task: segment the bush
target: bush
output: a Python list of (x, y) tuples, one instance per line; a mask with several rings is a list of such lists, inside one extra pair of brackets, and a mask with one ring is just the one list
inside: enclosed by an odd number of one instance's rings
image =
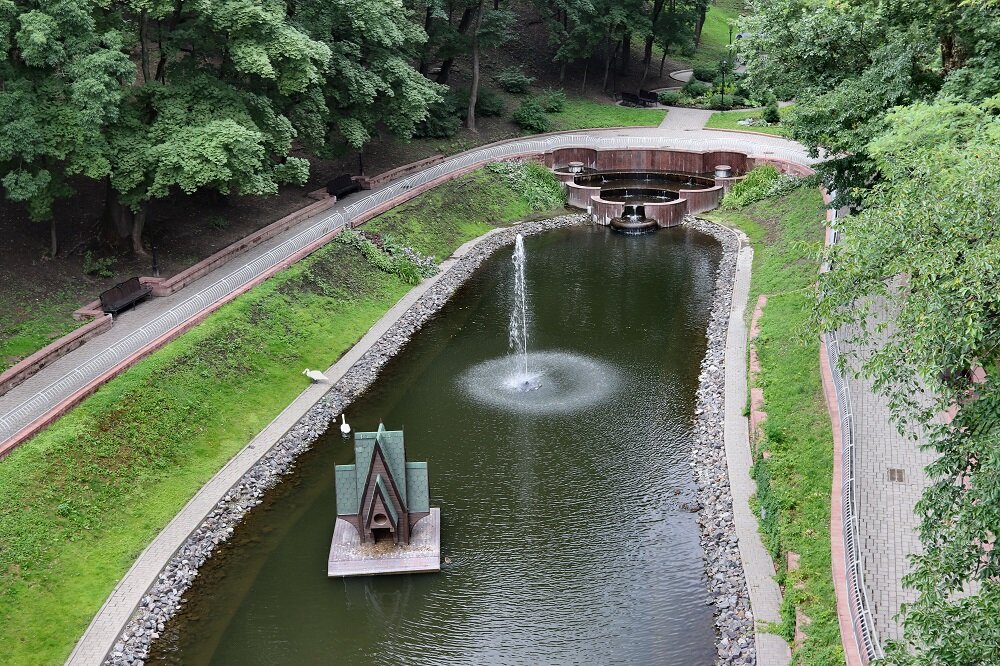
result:
[(692, 78), (683, 86), (682, 90), (688, 97), (695, 98), (701, 97), (710, 92), (712, 87), (708, 84), (702, 83)]
[(460, 106), (460, 102), (453, 94), (449, 93), (440, 101), (428, 107), (428, 116), (416, 126), (414, 136), (418, 138), (445, 138), (453, 136), (458, 130), (461, 124), (460, 114), (456, 111)]
[(514, 113), (512, 117), (513, 122), (523, 129), (536, 133), (547, 132), (551, 130), (552, 125), (551, 121), (543, 109), (537, 101), (533, 99), (526, 99), (518, 108)]
[(753, 169), (741, 180), (735, 183), (723, 199), (721, 204), (723, 208), (741, 208), (770, 196), (772, 190), (781, 177), (780, 172), (773, 166), (768, 165)]
[(553, 113), (562, 111), (565, 107), (567, 100), (566, 96), (563, 90), (559, 89), (546, 89), (539, 98), (539, 104), (545, 112)]
[[(481, 117), (496, 117), (503, 116), (506, 110), (504, 98), (492, 90), (481, 86), (478, 92), (476, 107), (476, 114)], [(466, 116), (471, 92), (468, 88), (455, 95), (455, 112), (456, 116), (462, 119)]]
[(114, 263), (114, 259), (110, 257), (95, 258), (89, 250), (85, 252), (83, 259), (83, 273), (90, 275), (95, 275), (104, 278), (111, 278), (114, 274), (112, 267)]
[(763, 121), (769, 124), (775, 124), (780, 122), (780, 113), (776, 102), (772, 101), (767, 105), (762, 113), (761, 117)]
[(534, 78), (526, 76), (519, 68), (513, 67), (509, 67), (500, 70), (494, 76), (494, 80), (501, 89), (512, 94), (523, 94), (527, 93), (529, 86), (534, 82)]
[(693, 78), (705, 82), (712, 82), (719, 76), (719, 71), (717, 68), (707, 67), (695, 67), (693, 70)]
[(658, 97), (660, 103), (670, 106), (677, 106), (688, 100), (682, 92), (675, 90), (659, 92)]
[(528, 203), (532, 211), (537, 212), (549, 211), (563, 206), (565, 202), (562, 185), (550, 170), (537, 163), (518, 160), (497, 162), (485, 166), (486, 170), (499, 176), (510, 189), (522, 195)]

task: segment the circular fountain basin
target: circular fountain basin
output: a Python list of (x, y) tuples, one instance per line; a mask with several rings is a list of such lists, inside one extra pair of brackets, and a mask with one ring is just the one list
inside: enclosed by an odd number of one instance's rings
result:
[(612, 218), (609, 225), (616, 230), (628, 233), (636, 234), (654, 231), (658, 226), (655, 220), (644, 218), (637, 219), (617, 218)]
[(600, 198), (610, 201), (618, 201), (635, 203), (672, 201), (678, 199), (680, 190), (705, 189), (715, 186), (714, 179), (702, 175), (673, 172), (640, 172), (618, 171), (601, 171), (579, 174), (573, 179), (576, 185), (601, 188)]

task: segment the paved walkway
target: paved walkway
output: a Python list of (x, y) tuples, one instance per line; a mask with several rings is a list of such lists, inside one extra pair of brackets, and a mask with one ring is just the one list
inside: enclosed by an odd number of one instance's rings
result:
[(708, 120), (715, 111), (710, 110), (680, 107), (669, 107), (668, 113), (659, 126), (659, 130), (676, 131), (684, 131), (688, 132), (698, 130), (703, 130)]
[[(849, 389), (857, 455), (855, 469), (858, 497), (859, 548), (877, 636), (883, 645), (889, 640), (902, 638), (902, 629), (895, 619), (903, 602), (915, 601), (915, 592), (902, 587), (901, 579), (909, 570), (908, 556), (920, 552), (921, 547), (917, 531), (920, 522), (914, 511), (915, 504), (930, 481), (923, 469), (937, 458), (933, 451), (922, 451), (917, 442), (900, 434), (890, 420), (890, 412), (887, 399), (874, 391), (869, 380), (855, 378), (850, 372), (845, 379)], [(841, 351), (846, 357), (856, 350), (841, 343)], [(886, 319), (889, 315), (883, 311), (882, 318)]]
[(760, 630), (759, 623), (780, 623), (781, 592), (775, 578), (774, 565), (762, 542), (756, 517), (750, 510), (749, 498), (756, 493), (756, 485), (749, 474), (752, 463), (749, 436), (748, 419), (744, 412), (747, 401), (747, 352), (748, 332), (744, 316), (747, 306), (753, 257), (753, 250), (745, 240), (738, 254), (727, 338), (725, 364), (725, 417), (724, 438), (730, 486), (733, 499), (733, 516), (752, 609), (759, 630), (755, 632), (757, 664), (761, 666), (784, 666), (790, 663), (791, 653), (788, 645), (780, 636)]

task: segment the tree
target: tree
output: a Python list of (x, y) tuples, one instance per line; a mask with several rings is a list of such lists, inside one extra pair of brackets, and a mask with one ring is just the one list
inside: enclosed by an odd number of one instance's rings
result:
[(426, 117), (428, 106), (440, 100), (445, 89), (426, 79), (410, 64), (419, 58), (420, 48), (428, 36), (400, 0), (299, 0), (293, 22), (313, 38), (324, 43), (332, 54), (322, 87), (326, 109), (320, 109), (320, 122), (324, 122), (354, 148), (359, 149), (371, 139), (372, 133), (379, 124), (383, 124), (394, 134), (403, 138), (412, 136), (417, 124)]
[(482, 1), (478, 6), (473, 34), (473, 74), (469, 100), (466, 117), (466, 127), (477, 132), (476, 125), (475, 110), (479, 95), (480, 79), (480, 65), (481, 49), (486, 48), (495, 48), (510, 40), (513, 35), (514, 16), (512, 12), (498, 9), (499, 0), (495, 3), (497, 8), (484, 10)]
[[(888, 130), (869, 144), (868, 151), (882, 179), (876, 186), (859, 194), (863, 210), (839, 222), (843, 241), (828, 252), (833, 269), (822, 277), (821, 323), (830, 330), (853, 325), (852, 345), (868, 351), (854, 361), (888, 398), (897, 423), (905, 432), (920, 431), (940, 457), (927, 470), (933, 481), (917, 506), (923, 552), (913, 558), (913, 571), (903, 581), (920, 593), (916, 602), (904, 606), (905, 643), (890, 646), (888, 663), (974, 665), (1000, 662), (1000, 549), (993, 548), (1000, 526), (1000, 264), (1000, 170), (983, 166), (1000, 161), (1000, 96), (981, 106), (950, 100), (909, 105), (887, 115)], [(892, 330), (875, 323), (885, 307), (892, 313)]]
[(31, 219), (50, 222), (50, 252), (53, 257), (59, 248), (52, 206), (56, 199), (73, 195), (66, 178), (77, 174), (100, 180), (110, 173), (105, 132), (118, 118), (120, 101), (126, 87), (133, 82), (136, 73), (124, 50), (122, 31), (100, 24), (92, 14), (92, 4), (78, 0), (61, 0), (53, 2), (5, 2), (0, 3), (0, 42), (6, 57), (0, 64), (0, 167), (3, 187), (9, 200), (26, 203)]
[(166, 196), (175, 188), (187, 193), (210, 188), (222, 193), (274, 194), (279, 183), (304, 183), (309, 171), (305, 159), (288, 157), (296, 131), (283, 111), (291, 105), (291, 99), (318, 87), (331, 51), (290, 24), (283, 5), (237, 0), (222, 3), (150, 2), (129, 0), (118, 7), (127, 22), (136, 27), (139, 54), (142, 79), (124, 95), (122, 110), (107, 132), (110, 184), (115, 196), (109, 202), (109, 216), (122, 237), (131, 237), (133, 252), (143, 253), (142, 234), (149, 201)]

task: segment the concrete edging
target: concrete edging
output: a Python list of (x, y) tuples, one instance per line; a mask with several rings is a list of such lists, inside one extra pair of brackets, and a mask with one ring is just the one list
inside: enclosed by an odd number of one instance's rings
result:
[(747, 400), (747, 354), (748, 332), (744, 316), (747, 307), (753, 256), (753, 251), (745, 235), (734, 231), (740, 240), (740, 249), (737, 257), (726, 345), (725, 364), (725, 418), (724, 439), (729, 479), (733, 502), (733, 515), (744, 572), (755, 620), (755, 639), (758, 664), (762, 666), (784, 666), (791, 662), (791, 652), (789, 646), (781, 637), (763, 630), (759, 622), (779, 623), (782, 595), (775, 578), (774, 563), (762, 543), (756, 516), (750, 511), (750, 498), (756, 491), (756, 485), (750, 475), (752, 460), (747, 417), (742, 413)]

